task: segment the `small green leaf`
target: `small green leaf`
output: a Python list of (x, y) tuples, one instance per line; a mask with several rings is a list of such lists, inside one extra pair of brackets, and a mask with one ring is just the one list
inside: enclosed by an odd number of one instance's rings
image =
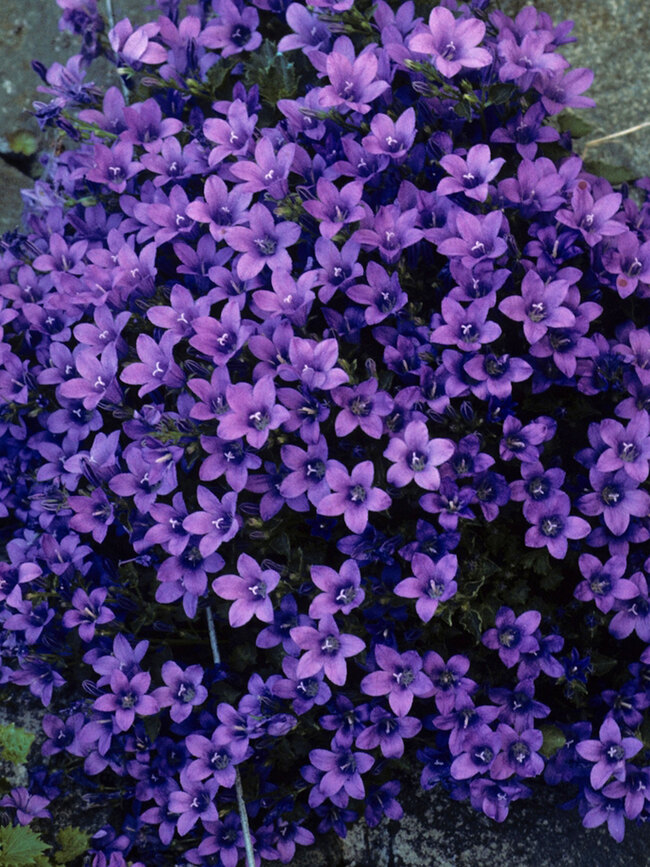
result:
[(543, 735), (543, 742), (540, 751), (543, 756), (549, 758), (565, 745), (566, 739), (562, 731), (555, 726), (549, 725), (543, 725), (539, 727)]
[(14, 132), (7, 135), (7, 139), (12, 153), (22, 155), (28, 157), (33, 155), (38, 150), (38, 142), (37, 138), (31, 131), (24, 129), (19, 129)]
[(616, 185), (633, 181), (636, 177), (634, 172), (621, 166), (618, 166), (599, 160), (593, 161), (585, 161), (584, 166), (585, 171), (607, 179), (612, 185)]
[(43, 842), (39, 835), (26, 826), (6, 826), (0, 828), (0, 867), (33, 867), (49, 846)]
[(65, 864), (86, 853), (90, 840), (90, 835), (78, 827), (68, 826), (61, 829), (58, 833), (56, 839), (59, 849), (54, 856), (54, 860), (56, 864)]
[(565, 110), (558, 116), (557, 121), (558, 126), (561, 132), (569, 132), (573, 138), (581, 138), (591, 133), (594, 129), (593, 125), (586, 121), (579, 115), (569, 110)]
[(23, 728), (19, 728), (12, 723), (8, 725), (0, 725), (0, 755), (2, 759), (9, 761), (16, 765), (25, 764), (29, 751), (35, 738), (35, 734)]

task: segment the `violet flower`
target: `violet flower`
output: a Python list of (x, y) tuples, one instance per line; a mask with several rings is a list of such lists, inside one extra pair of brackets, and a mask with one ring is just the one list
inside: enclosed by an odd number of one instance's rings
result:
[(68, 630), (77, 627), (80, 638), (85, 642), (90, 642), (94, 638), (96, 626), (111, 622), (115, 617), (114, 612), (104, 605), (108, 592), (105, 588), (96, 588), (87, 593), (80, 587), (74, 591), (71, 602), (74, 607), (63, 614), (63, 624)]
[(317, 769), (325, 773), (318, 784), (318, 788), (325, 796), (330, 798), (343, 790), (348, 796), (359, 799), (365, 799), (365, 789), (361, 775), (369, 770), (374, 765), (374, 759), (366, 753), (360, 752), (352, 752), (349, 748), (339, 745), (335, 739), (331, 742), (332, 750), (316, 749), (310, 751), (309, 757), (312, 765)]
[(285, 221), (276, 224), (270, 211), (259, 202), (252, 205), (249, 214), (249, 227), (236, 226), (229, 228), (225, 234), (226, 244), (243, 254), (238, 264), (238, 275), (243, 279), (253, 279), (266, 265), (272, 270), (280, 268), (291, 272), (291, 258), (286, 249), (296, 243), (300, 235), (300, 228), (296, 223)]
[(370, 111), (370, 104), (390, 86), (388, 82), (377, 78), (379, 64), (376, 55), (367, 49), (356, 58), (351, 40), (346, 36), (340, 36), (326, 56), (326, 70), (330, 83), (320, 90), (319, 101), (322, 107), (350, 110), (365, 114)]
[(364, 461), (356, 465), (350, 474), (339, 461), (331, 461), (326, 473), (325, 477), (333, 493), (326, 495), (317, 505), (318, 515), (333, 516), (342, 514), (346, 526), (354, 533), (361, 533), (367, 527), (370, 511), (384, 511), (391, 506), (391, 498), (385, 491), (373, 486), (374, 467), (371, 461)]
[(492, 159), (489, 147), (483, 143), (470, 148), (465, 159), (455, 153), (441, 157), (440, 164), (451, 177), (443, 178), (438, 184), (435, 192), (439, 195), (445, 196), (455, 193), (462, 192), (469, 198), (481, 202), (486, 201), (488, 193), (488, 183), (494, 179), (505, 162), (503, 158)]
[(429, 622), (435, 613), (440, 603), (445, 602), (456, 594), (457, 584), (454, 579), (457, 573), (458, 563), (456, 556), (452, 554), (446, 554), (435, 562), (423, 553), (414, 553), (410, 563), (414, 575), (404, 579), (397, 584), (394, 589), (395, 594), (402, 597), (416, 599), (416, 612), (422, 621)]
[(296, 672), (299, 678), (314, 676), (323, 669), (327, 678), (334, 684), (341, 686), (345, 684), (347, 676), (346, 658), (353, 657), (365, 649), (365, 641), (354, 635), (341, 633), (332, 615), (326, 613), (319, 621), (318, 629), (311, 626), (295, 626), (290, 631), (291, 636), (300, 649), (306, 651), (300, 658)]
[(207, 689), (201, 684), (204, 674), (203, 666), (197, 664), (188, 666), (184, 670), (172, 660), (164, 663), (161, 670), (161, 674), (165, 685), (154, 690), (152, 695), (160, 708), (169, 707), (171, 719), (176, 723), (180, 723), (189, 717), (194, 707), (201, 705), (207, 697)]
[(456, 19), (450, 10), (442, 6), (438, 6), (431, 11), (428, 22), (428, 30), (422, 24), (408, 41), (408, 48), (413, 52), (432, 56), (437, 69), (444, 77), (451, 78), (464, 68), (475, 69), (484, 67), (493, 60), (487, 49), (477, 47), (485, 35), (485, 23), (475, 18)]
[(229, 611), (229, 621), (232, 627), (242, 626), (254, 616), (265, 623), (271, 623), (273, 619), (273, 605), (268, 593), (275, 589), (280, 580), (280, 574), (272, 569), (262, 569), (256, 561), (249, 554), (241, 554), (237, 561), (237, 574), (221, 575), (212, 582), (212, 588), (219, 598), (234, 601)]
[(609, 716), (601, 726), (599, 732), (599, 740), (584, 740), (576, 745), (576, 751), (580, 756), (593, 764), (590, 773), (590, 783), (595, 790), (602, 789), (612, 775), (618, 781), (625, 781), (626, 775), (626, 760), (637, 754), (643, 747), (643, 742), (634, 737), (623, 737), (618, 724)]
[(442, 438), (430, 439), (428, 429), (424, 422), (414, 421), (409, 423), (400, 435), (392, 437), (383, 455), (393, 462), (387, 473), (387, 481), (399, 487), (403, 487), (413, 480), (421, 488), (431, 491), (437, 489), (440, 484), (440, 474), (437, 468), (452, 456), (455, 446), (451, 440)]
[(495, 620), (495, 628), (488, 629), (483, 635), (481, 641), (487, 647), (498, 650), (501, 661), (509, 668), (513, 667), (519, 660), (522, 653), (538, 650), (539, 645), (537, 639), (533, 636), (541, 620), (541, 614), (537, 611), (527, 611), (517, 617), (509, 607), (502, 606), (497, 613)]
[(414, 697), (427, 697), (433, 693), (433, 687), (429, 678), (422, 670), (422, 659), (416, 651), (407, 651), (401, 654), (386, 645), (379, 644), (374, 647), (374, 657), (381, 670), (372, 672), (364, 677), (361, 683), (361, 690), (368, 695), (377, 696), (388, 695), (388, 701), (391, 708), (398, 717), (405, 717), (411, 708)]

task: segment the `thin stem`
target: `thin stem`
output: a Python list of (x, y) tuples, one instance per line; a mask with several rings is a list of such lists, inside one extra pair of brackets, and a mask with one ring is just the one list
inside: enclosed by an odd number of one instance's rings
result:
[[(105, 0), (106, 14), (109, 32), (114, 29), (115, 25), (114, 13), (113, 12), (112, 0)], [(128, 90), (122, 77), (118, 71), (118, 75), (123, 96), (127, 101), (128, 97)]]
[[(247, 867), (255, 867), (255, 858), (243, 791), (243, 787), (238, 767), (234, 767), (236, 775), (235, 780), (236, 795), (245, 848)], [(220, 664), (221, 660), (217, 640), (215, 625), (211, 609), (207, 607), (206, 612), (210, 645), (215, 665)]]
[(590, 147), (622, 137), (650, 126), (650, 120), (600, 138), (589, 141), (585, 144), (584, 149), (585, 150)]

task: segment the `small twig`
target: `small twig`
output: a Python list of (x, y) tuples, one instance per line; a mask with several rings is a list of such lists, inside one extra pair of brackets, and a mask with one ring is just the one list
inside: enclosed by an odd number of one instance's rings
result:
[[(237, 801), (242, 830), (244, 841), (247, 867), (255, 867), (255, 858), (243, 791), (241, 778), (238, 767), (235, 767), (235, 784)], [(221, 660), (218, 646), (215, 626), (211, 609), (207, 607), (206, 612), (210, 644), (215, 665), (220, 664)]]
[[(105, 0), (106, 14), (109, 32), (114, 29), (115, 25), (114, 13), (113, 12), (112, 0)], [(122, 76), (118, 73), (121, 90), (126, 102), (128, 99), (128, 90)]]
[(616, 139), (635, 132), (650, 126), (650, 120), (631, 127), (603, 137), (589, 141), (585, 144), (583, 150), (585, 150), (590, 147)]

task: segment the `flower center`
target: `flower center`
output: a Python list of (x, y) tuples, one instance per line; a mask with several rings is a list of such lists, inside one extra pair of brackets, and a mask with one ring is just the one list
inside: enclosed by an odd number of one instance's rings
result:
[(615, 485), (606, 485), (601, 492), (601, 499), (605, 506), (612, 506), (617, 504), (621, 496), (620, 491)]
[(559, 516), (550, 516), (543, 519), (540, 525), (540, 531), (544, 536), (552, 538), (556, 537), (562, 528), (563, 523)]
[(309, 678), (305, 678), (299, 681), (296, 685), (296, 691), (307, 698), (314, 698), (318, 693), (320, 685), (317, 679), (313, 677)]
[(503, 647), (510, 648), (519, 643), (520, 633), (516, 627), (510, 626), (499, 631), (498, 636), (498, 641)]
[(277, 247), (277, 240), (272, 238), (268, 235), (263, 238), (258, 238), (254, 239), (254, 243), (258, 248), (262, 256), (272, 256), (275, 254)]
[(621, 744), (611, 744), (607, 749), (606, 753), (607, 757), (610, 762), (617, 762), (622, 761), (625, 757), (625, 750)]
[(395, 679), (397, 684), (398, 685), (406, 689), (414, 681), (415, 675), (410, 667), (406, 667), (392, 674)]
[(352, 414), (358, 417), (366, 417), (370, 415), (372, 407), (372, 402), (366, 398), (355, 396), (349, 404), (349, 409)]
[(427, 462), (427, 456), (421, 452), (417, 451), (412, 451), (408, 459), (408, 467), (414, 472), (421, 472), (426, 468)]
[(321, 651), (327, 655), (335, 655), (340, 647), (340, 642), (337, 636), (330, 634), (324, 638), (320, 645)]
[(634, 462), (639, 456), (639, 450), (634, 442), (622, 442), (619, 447), (619, 457), (625, 462)]
[(334, 600), (341, 605), (347, 605), (353, 602), (357, 594), (357, 588), (353, 585), (348, 585), (345, 587), (340, 589)]
[(361, 485), (357, 484), (352, 487), (349, 494), (349, 498), (352, 502), (357, 503), (364, 503), (367, 497), (367, 492), (365, 488)]

